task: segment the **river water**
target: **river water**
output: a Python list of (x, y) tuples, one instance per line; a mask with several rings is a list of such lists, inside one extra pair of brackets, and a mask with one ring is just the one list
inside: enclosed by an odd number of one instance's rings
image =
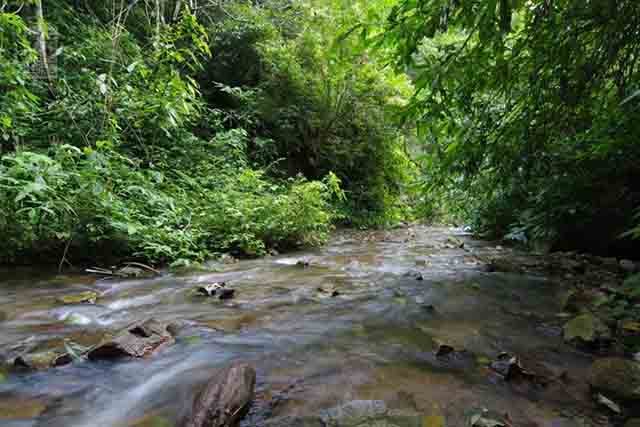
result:
[[(511, 250), (475, 239), (457, 229), (418, 226), (389, 232), (340, 232), (322, 249), (213, 266), (216, 271), (176, 275), (168, 273), (159, 278), (134, 280), (107, 280), (85, 275), (64, 275), (5, 270), (0, 277), (0, 353), (7, 354), (21, 345), (42, 348), (61, 345), (64, 337), (78, 344), (93, 345), (104, 333), (148, 317), (184, 324), (174, 345), (145, 359), (104, 362), (82, 362), (34, 373), (0, 374), (0, 426), (5, 427), (47, 426), (54, 427), (173, 427), (189, 408), (195, 392), (216, 369), (236, 359), (254, 364), (257, 371), (257, 400), (242, 426), (322, 425), (318, 419), (344, 425), (339, 413), (353, 411), (377, 417), (375, 421), (358, 421), (359, 425), (463, 426), (485, 408), (518, 426), (576, 426), (608, 424), (594, 409), (584, 380), (591, 358), (565, 345), (558, 333), (561, 287), (544, 277), (484, 272), (477, 258)], [(507, 382), (487, 366), (501, 351), (520, 356), (556, 380), (545, 386)], [(236, 298), (226, 301), (193, 295), (197, 285), (224, 280), (236, 289)], [(99, 292), (96, 305), (61, 305), (56, 298), (88, 290)], [(444, 358), (434, 355), (442, 343), (467, 352)], [(412, 270), (422, 272), (424, 281), (404, 274)], [(300, 258), (310, 261), (307, 269), (295, 264)], [(339, 291), (335, 297), (318, 289)]]

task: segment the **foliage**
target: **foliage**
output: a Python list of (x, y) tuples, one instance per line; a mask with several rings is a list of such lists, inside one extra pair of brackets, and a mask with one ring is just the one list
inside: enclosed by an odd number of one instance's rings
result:
[(27, 34), (28, 29), (24, 22), (18, 15), (11, 13), (0, 13), (0, 153), (5, 151), (27, 132), (30, 116), (38, 111), (38, 97), (30, 90), (31, 76), (28, 68), (37, 60), (36, 52), (31, 47)]
[(640, 3), (630, 0), (532, 2), (520, 0), (417, 0), (399, 0), (389, 12), (383, 30), (364, 34), (370, 43), (393, 56), (398, 69), (411, 73), (416, 89), (404, 117), (415, 120), (422, 140), (423, 188), (434, 210), (452, 207), (462, 220), (472, 222), (477, 230), (499, 235), (516, 234), (555, 243), (557, 247), (570, 247), (603, 252), (629, 252), (633, 244), (618, 237), (634, 225), (632, 213), (640, 202), (638, 179), (640, 125), (638, 121), (639, 41)]
[[(405, 136), (398, 126), (395, 114), (411, 89), (406, 77), (395, 75), (361, 50), (356, 42), (346, 39), (335, 40), (335, 30), (346, 26), (355, 19), (358, 8), (352, 4), (330, 4), (309, 2), (288, 8), (285, 14), (280, 8), (273, 10), (238, 6), (227, 9), (237, 18), (211, 27), (212, 52), (221, 52), (221, 56), (212, 58), (200, 78), (207, 99), (219, 109), (232, 107), (232, 114), (227, 120), (250, 130), (249, 155), (253, 163), (267, 168), (271, 176), (294, 176), (301, 174), (311, 179), (318, 179), (333, 171), (342, 181), (347, 198), (342, 204), (343, 222), (370, 225), (383, 225), (396, 222), (406, 214), (401, 197), (415, 172), (404, 150)], [(206, 85), (215, 80), (218, 85)]]
[[(319, 244), (326, 240), (334, 222), (345, 217), (336, 208), (349, 202), (341, 186), (351, 176), (335, 161), (337, 176), (328, 165), (304, 177), (301, 170), (282, 170), (272, 165), (283, 153), (266, 147), (280, 143), (275, 139), (286, 133), (277, 124), (266, 130), (269, 101), (266, 88), (282, 78), (283, 89), (316, 102), (319, 97), (286, 71), (251, 83), (229, 80), (217, 60), (235, 60), (235, 53), (254, 51), (270, 68), (302, 60), (294, 55), (286, 60), (266, 47), (282, 43), (292, 49), (305, 36), (303, 27), (280, 28), (269, 7), (233, 6), (233, 15), (205, 7), (196, 15), (185, 8), (174, 18), (168, 11), (158, 26), (143, 6), (115, 10), (98, 5), (73, 8), (73, 2), (59, 0), (47, 3), (47, 23), (58, 30), (63, 52), (51, 82), (33, 74), (31, 65), (41, 59), (32, 44), (24, 14), (30, 9), (0, 13), (0, 111), (3, 151), (0, 166), (0, 234), (6, 239), (0, 253), (2, 262), (29, 262), (35, 259), (81, 261), (86, 259), (134, 257), (152, 261), (185, 264), (224, 252), (251, 256), (263, 254), (270, 248), (287, 249), (294, 246)], [(215, 53), (239, 33), (245, 46), (227, 45), (225, 52)], [(315, 72), (317, 57), (296, 72), (302, 75)], [(237, 18), (236, 12), (257, 18), (252, 24)], [(303, 128), (303, 113), (292, 124)], [(306, 17), (291, 17), (291, 23), (302, 23)], [(292, 99), (288, 98), (275, 107), (284, 109)], [(257, 35), (242, 38), (256, 26)], [(380, 143), (393, 143), (395, 137)], [(215, 98), (222, 92), (226, 99)]]

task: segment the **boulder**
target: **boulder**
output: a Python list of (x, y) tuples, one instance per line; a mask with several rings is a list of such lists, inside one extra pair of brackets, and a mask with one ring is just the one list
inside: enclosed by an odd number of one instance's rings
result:
[(611, 357), (597, 360), (593, 363), (589, 370), (588, 381), (591, 387), (594, 391), (599, 392), (623, 402), (640, 402), (640, 366), (637, 362), (620, 358)]
[(170, 324), (159, 322), (154, 319), (148, 319), (141, 322), (137, 322), (130, 325), (126, 328), (113, 336), (106, 337), (87, 354), (88, 358), (92, 360), (112, 359), (122, 357), (146, 357), (163, 348), (174, 343), (174, 336), (168, 331), (172, 329)]
[(230, 366), (216, 373), (208, 382), (204, 388), (197, 396), (194, 402), (191, 414), (181, 423), (181, 427), (235, 427), (247, 412), (254, 397), (254, 392), (256, 377), (255, 370), (249, 364), (235, 363)]
[(583, 344), (603, 344), (608, 343), (611, 339), (611, 333), (609, 327), (596, 317), (588, 312), (572, 319), (564, 325), (563, 330), (564, 339), (569, 342), (575, 342)]

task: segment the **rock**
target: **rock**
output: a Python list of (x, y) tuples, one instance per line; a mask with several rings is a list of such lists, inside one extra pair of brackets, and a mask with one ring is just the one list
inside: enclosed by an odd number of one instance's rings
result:
[(464, 241), (455, 237), (448, 237), (445, 243), (445, 248), (454, 249), (463, 249), (465, 245)]
[(637, 264), (633, 261), (625, 259), (619, 261), (619, 263), (620, 269), (626, 273), (632, 274), (638, 271), (639, 269)]
[(4, 321), (8, 320), (8, 316), (5, 312), (1, 311), (0, 312), (0, 322), (4, 322)]
[(123, 357), (145, 357), (165, 347), (174, 343), (174, 337), (169, 331), (170, 325), (150, 319), (141, 322), (137, 322), (132, 324), (114, 336), (105, 338), (97, 345), (93, 349), (89, 351), (87, 355), (90, 360), (98, 360), (111, 359)]
[(92, 319), (90, 317), (80, 313), (71, 312), (64, 314), (61, 318), (66, 324), (80, 326), (88, 325), (92, 323)]
[(235, 291), (234, 289), (224, 288), (220, 290), (219, 300), (225, 300), (230, 299), (234, 297)]
[(62, 366), (72, 362), (72, 357), (66, 352), (55, 350), (50, 350), (42, 352), (20, 355), (13, 360), (13, 365), (17, 368), (31, 371), (44, 370), (54, 367)]
[(246, 414), (253, 399), (256, 377), (255, 371), (250, 365), (235, 363), (230, 366), (216, 373), (208, 382), (204, 388), (197, 396), (194, 402), (191, 415), (179, 425), (183, 427), (235, 427), (241, 419)]
[(284, 417), (271, 418), (267, 419), (265, 425), (267, 427), (328, 427), (322, 421), (319, 417), (305, 417), (283, 416)]
[(353, 400), (327, 410), (323, 411), (321, 418), (325, 426), (361, 426), (373, 425), (368, 423), (373, 420), (381, 418), (388, 414), (388, 410), (384, 401), (376, 400)]
[(207, 284), (200, 286), (197, 288), (197, 292), (203, 295), (208, 296), (215, 296), (218, 292), (220, 290), (226, 286), (226, 282), (214, 282), (216, 283)]
[(95, 304), (98, 296), (97, 292), (89, 291), (78, 293), (78, 294), (67, 295), (57, 298), (57, 301), (64, 304)]
[(611, 339), (611, 333), (608, 326), (595, 316), (589, 313), (586, 313), (574, 318), (565, 324), (563, 331), (563, 336), (566, 341), (572, 341), (580, 343), (593, 344), (607, 344)]
[(404, 278), (405, 277), (411, 278), (415, 280), (420, 281), (424, 280), (424, 278), (421, 272), (416, 270), (410, 270), (404, 274)]
[(520, 274), (524, 271), (520, 266), (507, 259), (501, 258), (494, 258), (489, 260), (484, 270), (488, 272), (492, 272), (515, 273)]
[(516, 381), (525, 380), (534, 382), (545, 383), (544, 378), (538, 375), (532, 371), (525, 368), (518, 357), (508, 353), (502, 353), (498, 355), (497, 359), (490, 364), (490, 368), (499, 375), (506, 381)]
[(440, 344), (437, 351), (436, 352), (436, 357), (443, 357), (455, 352), (455, 351), (454, 347), (444, 344)]
[(323, 287), (319, 287), (317, 290), (321, 295), (321, 297), (329, 297), (334, 298), (341, 295), (339, 291), (332, 287), (326, 287), (328, 288)]
[(238, 260), (231, 255), (227, 254), (223, 254), (220, 258), (220, 262), (221, 262), (224, 264), (233, 264), (238, 262)]
[(471, 427), (506, 427), (511, 425), (510, 422), (498, 420), (500, 417), (495, 414), (490, 413), (487, 409), (483, 409), (482, 411), (470, 417), (469, 423)]
[(433, 304), (429, 304), (423, 303), (424, 304), (420, 304), (421, 309), (425, 311), (430, 313), (434, 313), (436, 310), (435, 306)]
[(596, 360), (589, 369), (588, 381), (592, 389), (597, 392), (601, 393), (623, 402), (636, 402), (640, 401), (640, 364), (634, 361), (613, 357)]
[(5, 396), (0, 399), (0, 420), (7, 419), (28, 419), (32, 421), (41, 415), (46, 409), (46, 404), (38, 400)]
[(119, 275), (121, 275), (127, 277), (141, 277), (148, 273), (147, 271), (139, 267), (130, 266), (126, 266), (118, 270)]

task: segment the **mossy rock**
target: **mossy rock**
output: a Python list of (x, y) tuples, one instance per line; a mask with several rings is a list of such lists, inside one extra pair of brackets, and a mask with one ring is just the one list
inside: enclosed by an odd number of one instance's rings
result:
[(627, 420), (627, 421), (624, 425), (624, 427), (640, 427), (640, 418), (634, 418)]
[(0, 420), (5, 419), (32, 419), (38, 417), (46, 409), (46, 405), (42, 402), (36, 400), (15, 398), (4, 398), (0, 399)]
[(574, 318), (565, 324), (563, 331), (563, 335), (565, 340), (570, 342), (581, 341), (585, 343), (591, 343), (607, 341), (611, 340), (611, 332), (608, 326), (595, 316), (589, 313), (586, 313)]
[(60, 350), (49, 350), (36, 353), (32, 353), (19, 356), (13, 362), (14, 367), (19, 369), (34, 370), (45, 370), (54, 367), (62, 366), (72, 362), (71, 356), (64, 351)]
[(91, 291), (87, 291), (81, 293), (63, 296), (56, 299), (60, 302), (64, 304), (95, 304), (98, 296), (96, 292)]
[(607, 396), (626, 402), (640, 402), (640, 364), (630, 360), (612, 357), (600, 359), (595, 361), (590, 368), (589, 372), (588, 381), (591, 387), (596, 391), (601, 392)]

